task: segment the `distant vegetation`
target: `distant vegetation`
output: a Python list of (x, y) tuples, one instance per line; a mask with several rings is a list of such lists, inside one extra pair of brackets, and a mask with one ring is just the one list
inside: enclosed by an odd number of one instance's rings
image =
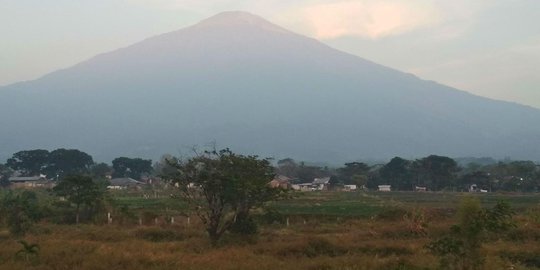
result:
[[(166, 156), (157, 162), (136, 158), (121, 157), (114, 160), (112, 166), (104, 163), (96, 164), (90, 155), (77, 150), (61, 149), (53, 151), (32, 150), (15, 153), (0, 169), (4, 186), (0, 191), (0, 220), (6, 230), (0, 230), (0, 240), (7, 244), (0, 247), (0, 269), (240, 269), (540, 269), (540, 222), (539, 167), (530, 161), (513, 161), (460, 164), (451, 158), (434, 155), (415, 160), (408, 160), (397, 157), (385, 164), (371, 165), (360, 162), (351, 162), (337, 168), (309, 165), (289, 159), (275, 161), (237, 154), (227, 149), (202, 151), (188, 158)], [(277, 176), (285, 177), (293, 183), (311, 182), (315, 178), (329, 177), (328, 187), (324, 191), (298, 192), (282, 188), (271, 188), (269, 182)], [(18, 188), (8, 180), (38, 174), (51, 178), (54, 186)], [(131, 179), (136, 185), (118, 189), (110, 189), (114, 178)], [(393, 192), (377, 192), (377, 185), (392, 185)], [(488, 193), (469, 193), (469, 187), (474, 184)], [(345, 192), (344, 185), (363, 187), (355, 191)], [(416, 186), (427, 187), (428, 192), (414, 192)]]

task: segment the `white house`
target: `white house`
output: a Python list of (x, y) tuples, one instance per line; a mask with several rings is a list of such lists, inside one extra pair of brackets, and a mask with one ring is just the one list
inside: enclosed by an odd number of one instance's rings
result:
[(391, 185), (378, 185), (378, 191), (387, 192), (391, 191)]
[(303, 183), (299, 184), (295, 184), (291, 185), (291, 187), (293, 190), (302, 191), (313, 191), (312, 183)]
[(312, 184), (314, 190), (326, 190), (328, 185), (329, 185), (330, 177), (326, 177), (322, 178), (315, 178)]
[(357, 189), (357, 185), (344, 185), (344, 190), (347, 191), (356, 191)]

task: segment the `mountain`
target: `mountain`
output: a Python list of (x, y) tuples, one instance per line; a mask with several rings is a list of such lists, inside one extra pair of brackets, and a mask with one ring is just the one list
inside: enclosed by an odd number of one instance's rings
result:
[(27, 149), (68, 147), (81, 149), (93, 155), (95, 159), (107, 161), (119, 156), (134, 156), (157, 159), (161, 154), (186, 152), (189, 147), (215, 141), (220, 147), (230, 147), (235, 151), (279, 158), (290, 157), (301, 160), (339, 162), (364, 158), (417, 157), (432, 154), (455, 156), (485, 156), (540, 160), (540, 110), (512, 103), (483, 98), (398, 71), (331, 48), (316, 40), (293, 33), (254, 15), (241, 12), (224, 12), (187, 28), (147, 39), (128, 47), (102, 54), (69, 68), (51, 73), (37, 80), (14, 84), (0, 89), (0, 158), (6, 158), (16, 151)]

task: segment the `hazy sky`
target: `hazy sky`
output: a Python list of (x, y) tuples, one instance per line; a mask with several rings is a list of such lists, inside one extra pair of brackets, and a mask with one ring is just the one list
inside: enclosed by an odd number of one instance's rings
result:
[(57, 0), (53, 1), (31, 0), (0, 0), (0, 86), (19, 81), (33, 79), (52, 71), (70, 66), (97, 54), (128, 45), (154, 35), (182, 28), (221, 11), (232, 10), (242, 10), (258, 14), (279, 25), (308, 36), (314, 37), (334, 47), (382, 64), (415, 74), (424, 79), (433, 80), (483, 96), (518, 102), (540, 108), (540, 0), (384, 0), (297, 0), (293, 1), (273, 0), (216, 0)]

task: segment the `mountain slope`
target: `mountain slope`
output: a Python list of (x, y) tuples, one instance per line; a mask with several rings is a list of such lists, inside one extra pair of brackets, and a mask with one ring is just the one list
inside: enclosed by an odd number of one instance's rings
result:
[(22, 149), (66, 147), (79, 148), (93, 154), (97, 159), (108, 160), (121, 155), (156, 158), (165, 153), (178, 154), (179, 149), (215, 141), (222, 146), (230, 146), (236, 151), (317, 161), (342, 161), (360, 158), (387, 158), (396, 155), (411, 157), (435, 153), (456, 156), (495, 156), (540, 160), (540, 110), (516, 104), (483, 98), (415, 77), (333, 49), (315, 40), (292, 33), (251, 14), (227, 11), (187, 28), (147, 39), (131, 46), (98, 56), (70, 68), (52, 73), (37, 80), (0, 88), (0, 113), (5, 116), (0, 120), (0, 159)]

